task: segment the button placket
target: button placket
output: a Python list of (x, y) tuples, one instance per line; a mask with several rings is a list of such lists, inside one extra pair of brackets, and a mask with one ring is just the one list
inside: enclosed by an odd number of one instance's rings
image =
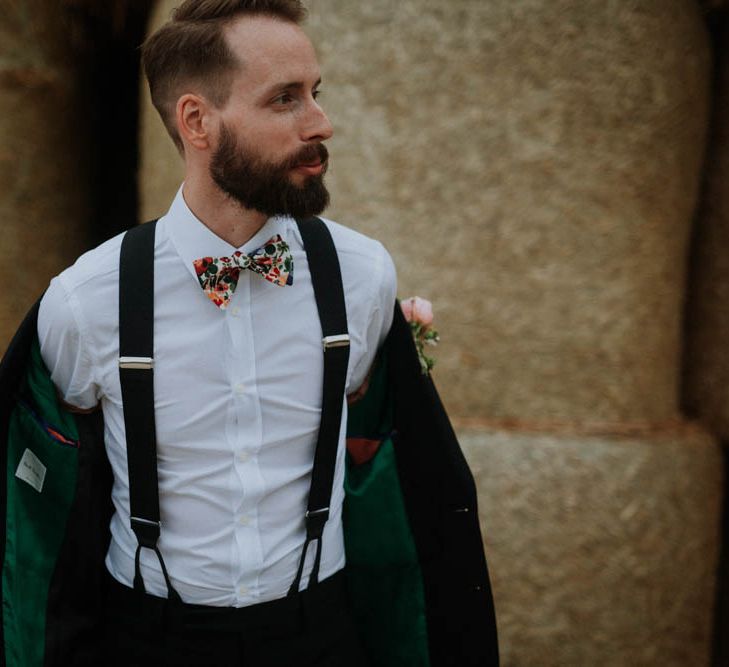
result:
[(258, 571), (263, 566), (263, 554), (260, 535), (255, 529), (257, 522), (256, 507), (265, 485), (255, 453), (261, 447), (262, 429), (260, 404), (256, 388), (256, 370), (253, 321), (255, 316), (251, 311), (251, 294), (253, 286), (249, 276), (244, 276), (240, 282), (235, 296), (237, 304), (231, 304), (229, 324), (231, 333), (235, 331), (235, 344), (240, 351), (240, 365), (233, 369), (230, 377), (233, 403), (236, 417), (236, 438), (234, 454), (234, 465), (240, 485), (240, 503), (235, 507), (231, 525), (237, 550), (238, 570), (236, 584), (239, 598), (255, 597), (255, 583), (249, 580), (250, 573)]

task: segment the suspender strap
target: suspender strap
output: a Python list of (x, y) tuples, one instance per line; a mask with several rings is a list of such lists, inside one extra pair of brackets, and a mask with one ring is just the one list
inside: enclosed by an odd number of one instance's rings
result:
[(135, 557), (134, 589), (145, 592), (140, 566), (140, 552), (142, 547), (152, 549), (157, 556), (168, 590), (168, 597), (179, 600), (179, 596), (172, 588), (164, 562), (157, 546), (160, 530), (153, 381), (154, 244), (156, 220), (129, 230), (123, 238), (120, 256), (119, 297), (119, 369), (126, 436), (130, 499), (131, 527), (138, 541)]
[(297, 221), (307, 256), (318, 312), (323, 334), (322, 345), (324, 361), (322, 413), (315, 453), (307, 511), (305, 516), (306, 526), (306, 538), (295, 579), (289, 591), (289, 596), (298, 593), (309, 543), (317, 542), (315, 559), (309, 581), (309, 587), (317, 583), (321, 557), (323, 529), (328, 518), (338, 448), (349, 354), (349, 341), (345, 303), (340, 268), (335, 246), (325, 223), (317, 218)]

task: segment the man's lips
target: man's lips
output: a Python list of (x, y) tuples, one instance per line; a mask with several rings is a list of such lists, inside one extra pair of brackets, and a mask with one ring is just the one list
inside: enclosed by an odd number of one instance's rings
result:
[(295, 167), (294, 166), (294, 170), (311, 175), (317, 175), (321, 174), (324, 170), (326, 166), (326, 163), (319, 160), (313, 162), (300, 164)]

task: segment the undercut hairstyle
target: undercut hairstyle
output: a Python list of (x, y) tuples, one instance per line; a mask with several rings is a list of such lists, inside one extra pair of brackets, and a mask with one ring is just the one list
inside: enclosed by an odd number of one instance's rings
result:
[(147, 39), (142, 46), (142, 63), (148, 82), (153, 104), (159, 113), (168, 132), (179, 150), (183, 153), (183, 145), (176, 127), (175, 108), (178, 99), (192, 84), (218, 109), (228, 101), (234, 76), (242, 64), (231, 51), (223, 36), (225, 27), (241, 16), (268, 16), (301, 25), (307, 15), (301, 0), (186, 0), (173, 12), (170, 20)]

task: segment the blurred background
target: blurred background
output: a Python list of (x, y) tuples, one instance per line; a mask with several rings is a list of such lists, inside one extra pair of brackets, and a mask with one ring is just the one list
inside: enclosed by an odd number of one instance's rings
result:
[[(494, 591), (504, 665), (729, 665), (729, 523), (724, 485), (729, 449), (729, 0), (309, 0), (308, 31), (317, 45), (323, 72), (322, 103), (335, 127), (328, 180), (333, 200), (328, 216), (385, 242), (398, 267), (401, 297), (417, 294), (433, 300), (441, 338), (434, 375), (477, 480), (482, 524)], [(138, 222), (164, 214), (181, 179), (181, 162), (148, 101), (139, 73), (137, 48), (147, 32), (163, 22), (180, 0), (0, 0), (0, 278), (5, 286), (0, 304), (0, 344), (3, 350), (23, 315), (54, 276), (86, 249)]]

